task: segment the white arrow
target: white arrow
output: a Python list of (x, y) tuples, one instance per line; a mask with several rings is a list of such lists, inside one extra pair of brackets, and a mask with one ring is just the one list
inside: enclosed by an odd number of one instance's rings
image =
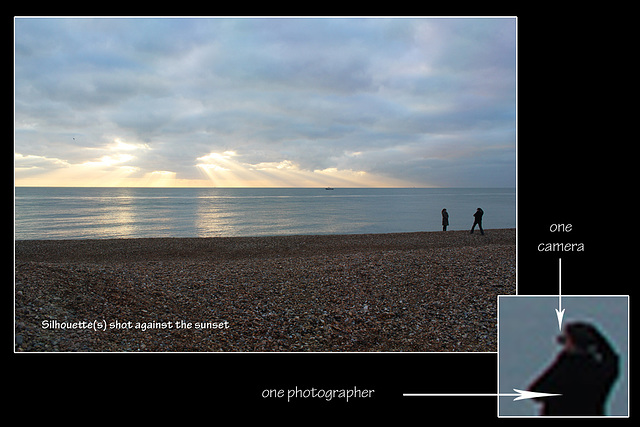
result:
[(548, 397), (551, 396), (559, 396), (562, 394), (545, 393), (541, 392), (523, 391), (525, 390), (514, 389), (514, 391), (516, 391), (519, 396), (514, 399), (514, 401), (521, 400), (536, 398)]
[(563, 308), (562, 310), (561, 299), (561, 258), (559, 258), (559, 302), (558, 300), (559, 305), (558, 309), (555, 310), (557, 315), (559, 330), (562, 330), (562, 322), (565, 310)]
[(514, 388), (515, 393), (473, 393), (461, 394), (455, 393), (451, 394), (447, 393), (437, 393), (433, 394), (423, 393), (406, 393), (402, 396), (409, 397), (487, 397), (491, 396), (506, 397), (515, 397), (514, 401), (536, 398), (539, 398), (553, 396), (558, 396), (562, 394), (545, 393), (520, 390)]

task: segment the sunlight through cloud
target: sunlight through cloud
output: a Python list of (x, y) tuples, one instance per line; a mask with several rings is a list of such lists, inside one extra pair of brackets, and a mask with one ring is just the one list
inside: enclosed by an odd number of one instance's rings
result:
[(305, 170), (292, 160), (286, 159), (280, 161), (262, 162), (255, 164), (247, 163), (234, 159), (241, 157), (236, 151), (227, 151), (223, 153), (213, 152), (197, 158), (198, 163), (196, 165), (210, 181), (212, 185), (223, 187), (253, 186), (260, 187), (323, 187), (328, 186), (355, 187), (399, 185), (409, 186), (407, 181), (395, 180), (362, 171), (344, 170), (333, 167), (320, 170)]

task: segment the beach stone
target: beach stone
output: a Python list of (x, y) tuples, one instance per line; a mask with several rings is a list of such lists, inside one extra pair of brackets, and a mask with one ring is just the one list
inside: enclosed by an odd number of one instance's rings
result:
[[(496, 320), (497, 294), (515, 294), (515, 229), (499, 229), (479, 238), (462, 231), (349, 235), (212, 238), (21, 241), (15, 242), (15, 307), (16, 343), (22, 351), (225, 351), (230, 352), (263, 351), (389, 352), (394, 351), (497, 351)], [(138, 329), (134, 327), (109, 329), (109, 322), (131, 322), (131, 325), (183, 321), (192, 325), (228, 322), (228, 328)], [(67, 322), (106, 320), (106, 331), (42, 328), (41, 321), (54, 319)]]

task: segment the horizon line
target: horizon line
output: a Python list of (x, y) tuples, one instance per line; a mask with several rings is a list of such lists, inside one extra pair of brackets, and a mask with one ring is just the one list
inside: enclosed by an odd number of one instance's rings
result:
[(254, 187), (250, 186), (219, 187), (215, 186), (70, 186), (48, 185), (14, 185), (14, 188), (132, 188), (139, 189), (143, 188), (158, 189), (325, 189), (329, 188), (334, 189), (379, 189), (383, 188), (396, 189), (442, 189), (457, 188), (490, 189), (517, 189), (517, 186), (505, 186), (501, 187), (493, 186), (467, 187), (469, 186), (367, 186), (345, 187), (302, 186), (295, 186), (291, 187), (283, 186), (258, 186)]

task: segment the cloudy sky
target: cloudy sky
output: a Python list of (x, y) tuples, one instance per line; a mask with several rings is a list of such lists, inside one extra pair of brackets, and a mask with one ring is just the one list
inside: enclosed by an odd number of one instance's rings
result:
[(70, 186), (341, 186), (500, 187), (515, 186), (516, 110), (516, 23), (514, 18), (408, 18), (120, 19), (15, 19), (15, 185)]

